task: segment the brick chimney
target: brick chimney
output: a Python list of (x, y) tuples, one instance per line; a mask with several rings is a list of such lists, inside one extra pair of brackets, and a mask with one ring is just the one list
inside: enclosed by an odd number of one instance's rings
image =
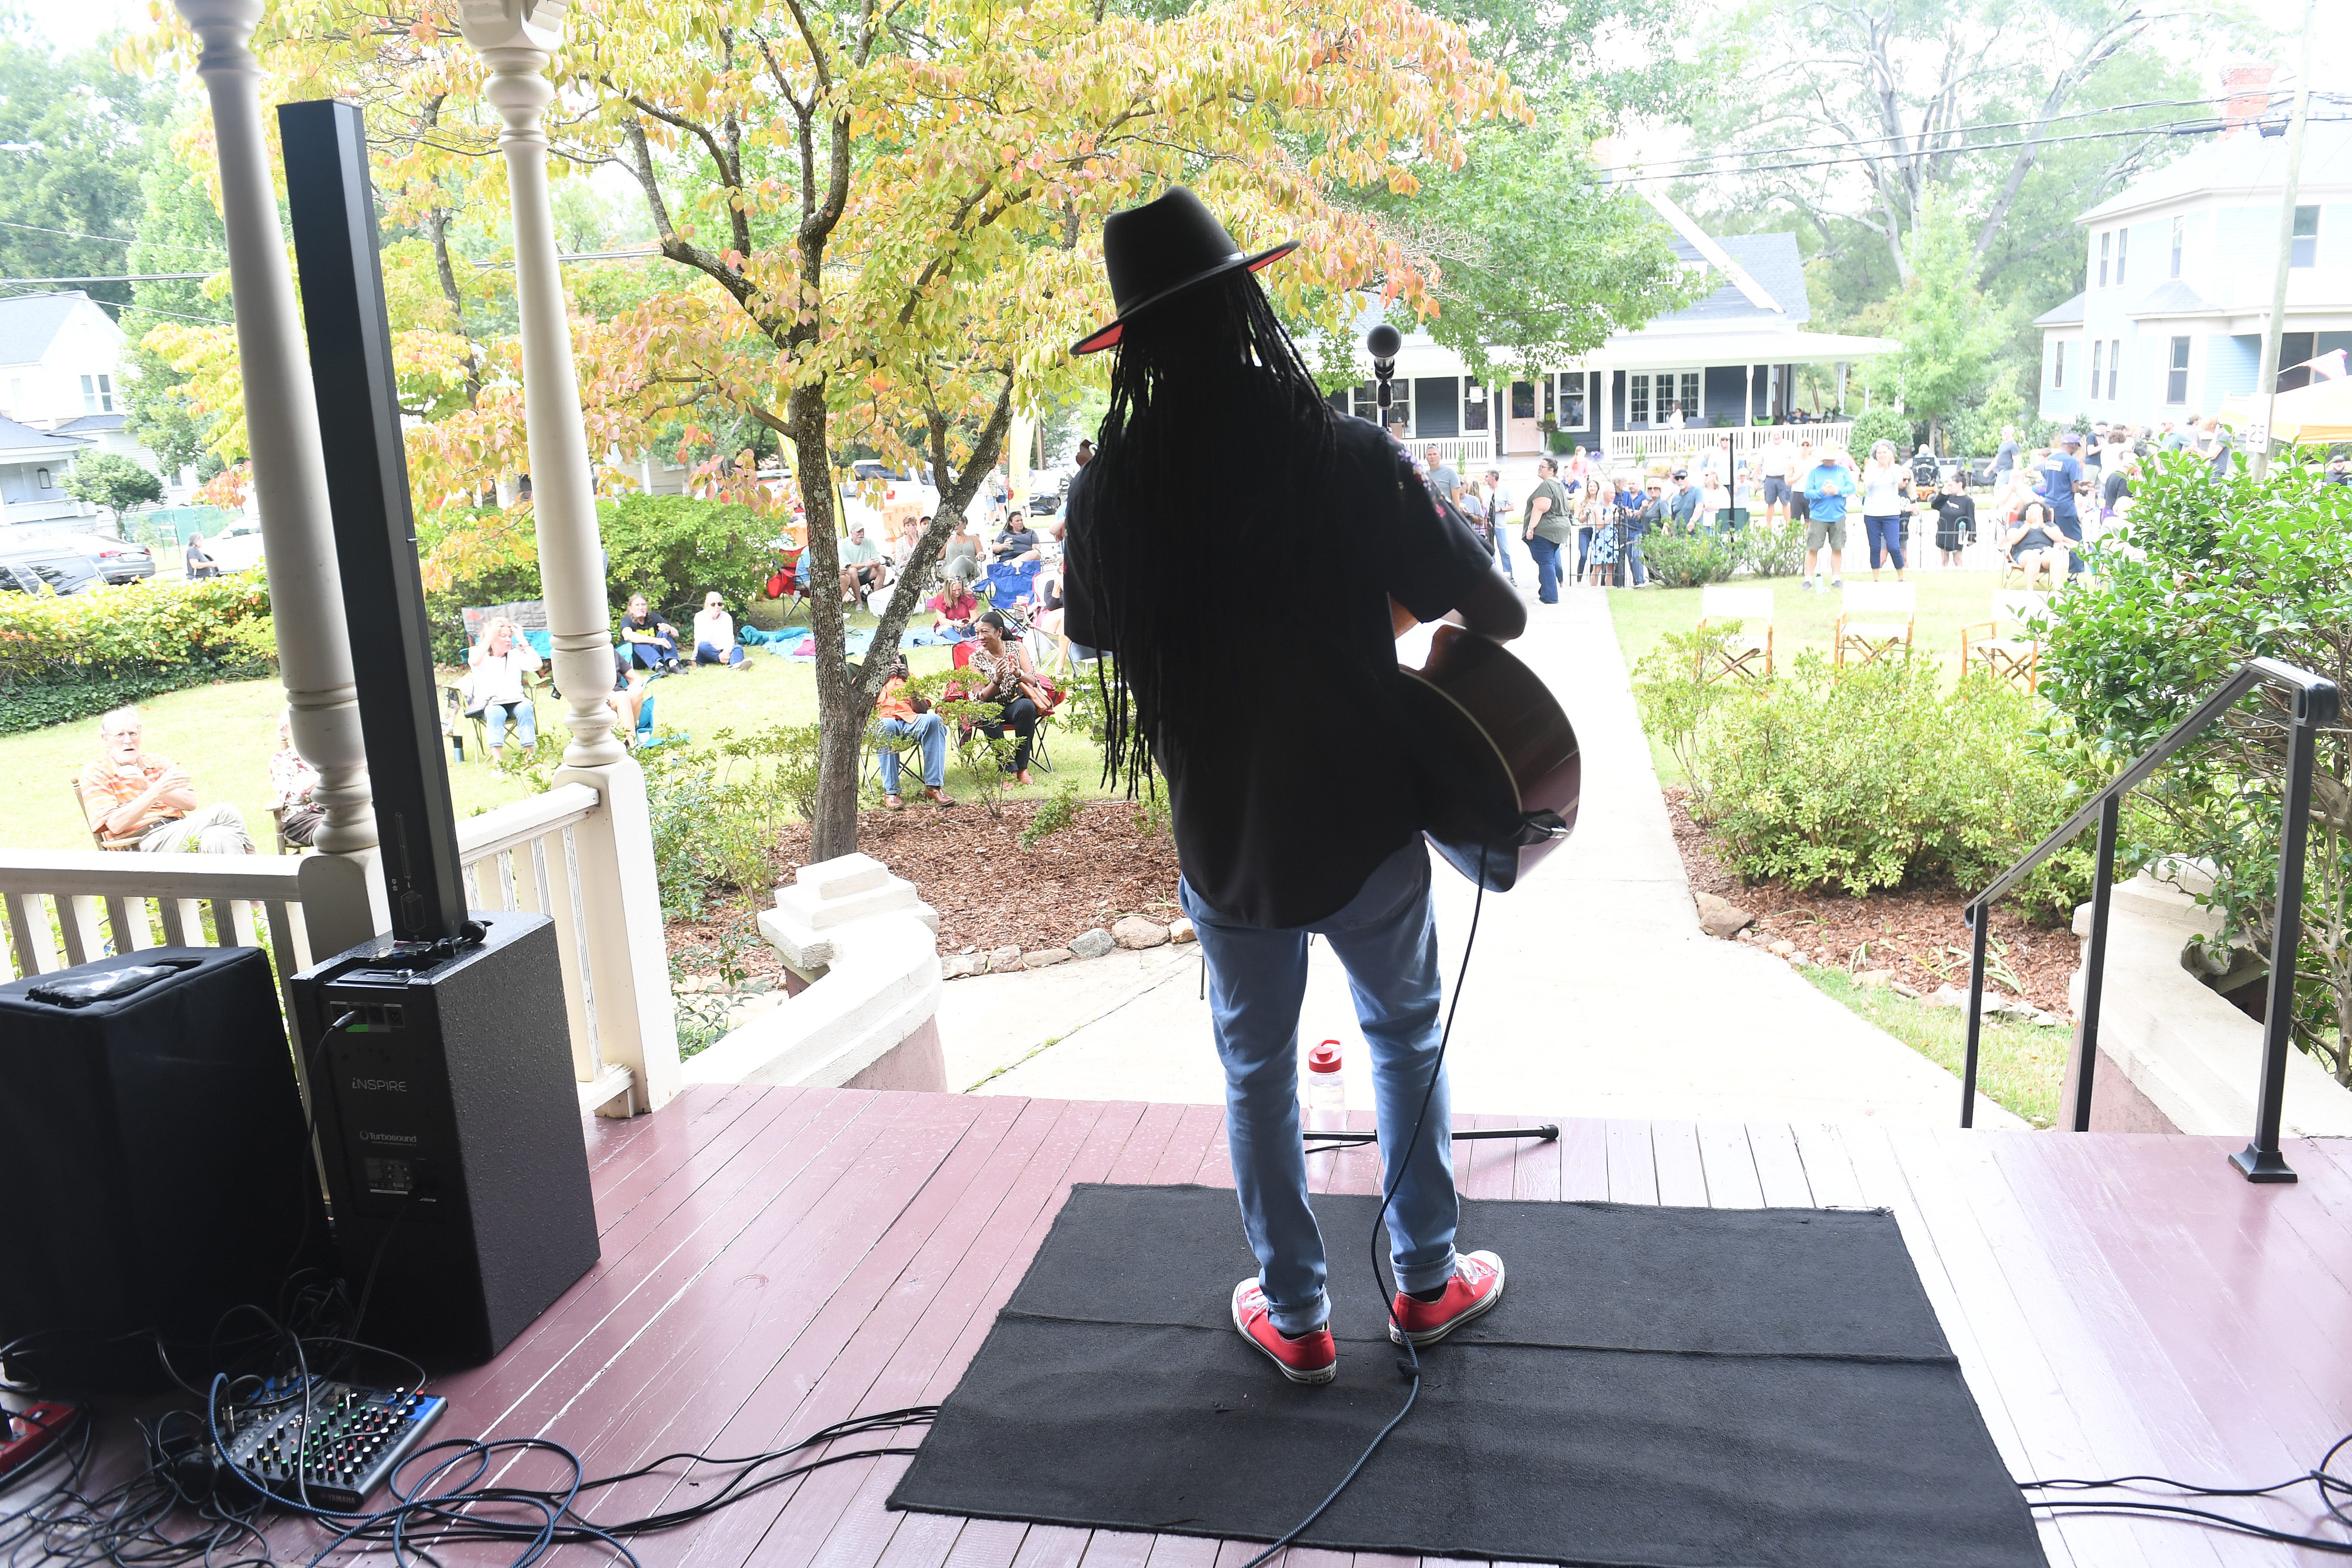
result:
[(2271, 102), (2270, 85), (2277, 68), (2266, 62), (2227, 66), (2222, 72), (2222, 87), (2226, 100), (2222, 111), (2222, 136), (2227, 137), (2247, 129), (2269, 109)]

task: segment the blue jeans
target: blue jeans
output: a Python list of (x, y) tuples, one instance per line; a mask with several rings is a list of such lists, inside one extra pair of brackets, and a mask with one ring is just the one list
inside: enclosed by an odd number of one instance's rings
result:
[(676, 660), (677, 654), (677, 643), (668, 637), (657, 637), (649, 642), (630, 640), (626, 645), (632, 656), (640, 666), (648, 669), (658, 669), (666, 663)]
[[(1180, 879), (1180, 904), (1194, 926), (1205, 959), (1215, 1042), (1225, 1073), (1229, 1150), (1245, 1228), (1276, 1328), (1296, 1335), (1320, 1326), (1329, 1316), (1325, 1247), (1310, 1206), (1300, 1123), (1297, 1023), (1307, 974), (1308, 932), (1322, 934), (1346, 969), (1371, 1064), (1381, 1148), (1391, 1161), (1411, 1131), (1441, 1045), (1441, 984), (1427, 851), (1417, 837), (1376, 868), (1349, 904), (1306, 928), (1265, 929), (1229, 921)], [(1451, 1169), (1449, 1090), (1440, 1078), (1386, 1217), (1398, 1289), (1412, 1291), (1438, 1288), (1453, 1276), (1459, 1207)]]
[(1507, 576), (1515, 580), (1515, 570), (1507, 544), (1508, 522), (1497, 521), (1493, 529), (1493, 539), (1496, 554)]
[(487, 704), (483, 712), (488, 745), (493, 748), (502, 748), (509, 720), (514, 724), (518, 744), (526, 746), (535, 744), (535, 711), (531, 703), (526, 700), (516, 704)]
[(1640, 550), (1640, 537), (1629, 535), (1624, 553), (1632, 574), (1632, 585), (1638, 588), (1647, 582), (1646, 568)]
[(2069, 542), (2069, 575), (2079, 574), (2084, 571), (2084, 565), (2079, 551), (2071, 547), (2080, 544), (2084, 538), (2079, 514), (2074, 517), (2055, 519), (2059, 530)]
[(1577, 529), (1576, 541), (1575, 580), (1581, 582), (1588, 570), (1592, 542), (1597, 530), (1591, 526), (1580, 526)]
[(1527, 541), (1530, 553), (1536, 563), (1538, 574), (1538, 596), (1540, 601), (1547, 604), (1558, 603), (1560, 574), (1559, 563), (1559, 546), (1555, 542), (1537, 534)]
[[(923, 758), (923, 782), (927, 787), (943, 787), (947, 744), (946, 724), (936, 711), (919, 714), (913, 721), (891, 718), (883, 719), (877, 727), (882, 735), (895, 739), (913, 735), (919, 740)], [(880, 764), (886, 793), (895, 795), (899, 793), (900, 761), (898, 752), (886, 747), (880, 750)]]
[(1903, 542), (1905, 518), (1897, 515), (1884, 517), (1867, 516), (1864, 519), (1871, 567), (1874, 571), (1880, 569), (1883, 551), (1898, 572), (1906, 568)]
[(694, 663), (738, 665), (743, 662), (746, 656), (745, 651), (740, 646), (732, 646), (724, 650), (709, 642), (698, 642), (696, 648)]

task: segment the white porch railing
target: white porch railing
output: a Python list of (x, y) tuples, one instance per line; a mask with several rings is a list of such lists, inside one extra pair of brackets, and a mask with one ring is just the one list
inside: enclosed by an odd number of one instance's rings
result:
[(1435, 447), (1444, 460), (1459, 471), (1467, 464), (1486, 463), (1492, 458), (1493, 444), (1490, 434), (1480, 433), (1454, 437), (1408, 437), (1406, 444), (1414, 455), (1425, 457), (1429, 448)]
[[(51, 972), (114, 952), (168, 946), (264, 945), (273, 957), (281, 986), (315, 960), (304, 921), (299, 857), (0, 849), (0, 903), (5, 905), (9, 942), (0, 958), (0, 978)], [(468, 908), (530, 910), (549, 916), (556, 931), (575, 1074), (583, 1111), (600, 1110), (632, 1094), (635, 1079), (627, 1066), (603, 1059), (574, 827), (600, 809), (596, 790), (569, 783), (541, 795), (457, 823)]]
[(1713, 447), (1718, 437), (1727, 437), (1735, 458), (1748, 456), (1769, 445), (1776, 436), (1784, 436), (1791, 447), (1809, 440), (1817, 451), (1825, 445), (1846, 446), (1851, 438), (1852, 420), (1772, 426), (1719, 427), (1689, 426), (1680, 430), (1612, 431), (1606, 438), (1606, 454), (1612, 461), (1646, 461), (1651, 459), (1684, 458), (1695, 461), (1700, 453)]

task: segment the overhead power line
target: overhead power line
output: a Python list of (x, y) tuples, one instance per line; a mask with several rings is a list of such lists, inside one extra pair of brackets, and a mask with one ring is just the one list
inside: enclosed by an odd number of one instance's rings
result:
[(18, 285), (32, 284), (80, 284), (117, 282), (204, 280), (216, 274), (205, 272), (184, 272), (114, 275), (96, 275), (78, 277), (0, 278), (0, 284)]
[(155, 241), (142, 241), (136, 237), (97, 235), (0, 219), (0, 226), (90, 241), (128, 246), (144, 243), (153, 248), (173, 250), (185, 253), (225, 256), (225, 252), (215, 247), (196, 247), (175, 245)]
[(1694, 153), (1662, 161), (1668, 164), (1703, 163), (1735, 157), (1752, 158), (1858, 148), (1882, 142), (1907, 142), (1916, 138), (1964, 136), (1982, 132), (2031, 127), (2147, 109), (2199, 107), (2225, 100), (2219, 98), (2199, 98), (2169, 100), (2148, 100), (2036, 119), (1975, 124), (1864, 137), (1849, 137), (1834, 142), (1808, 143), (1777, 148), (1728, 150), (1716, 153)]

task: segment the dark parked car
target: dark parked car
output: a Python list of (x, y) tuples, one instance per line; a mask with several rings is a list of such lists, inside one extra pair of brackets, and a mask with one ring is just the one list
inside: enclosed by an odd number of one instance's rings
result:
[(24, 529), (0, 542), (0, 552), (13, 555), (29, 550), (75, 552), (91, 560), (107, 584), (117, 584), (155, 575), (156, 565), (150, 547), (138, 542), (90, 533)]
[(47, 589), (62, 595), (95, 590), (105, 585), (94, 563), (83, 556), (67, 550), (54, 549), (0, 555), (0, 591), (39, 593)]

